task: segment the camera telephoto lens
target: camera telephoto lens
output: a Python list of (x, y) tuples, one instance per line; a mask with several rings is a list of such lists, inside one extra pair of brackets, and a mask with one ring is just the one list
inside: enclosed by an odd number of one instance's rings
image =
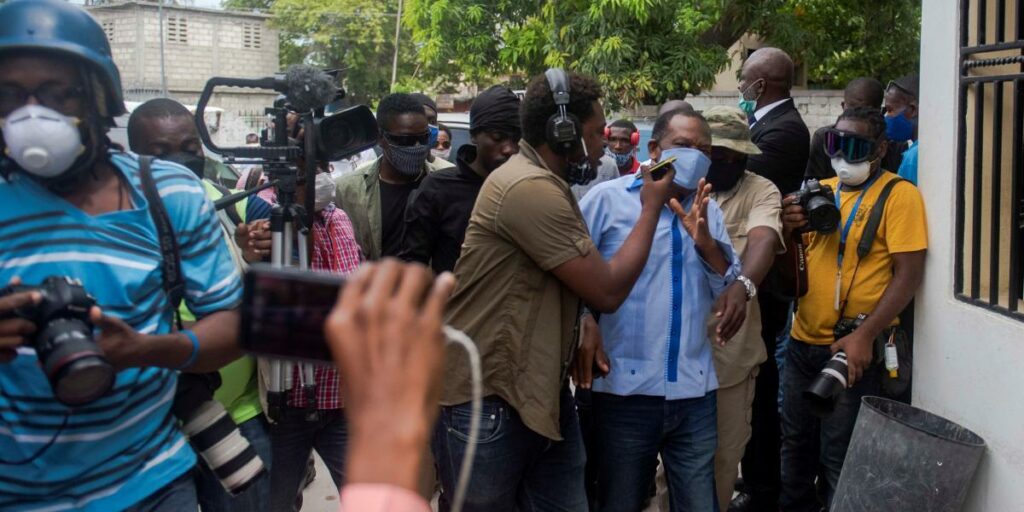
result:
[(213, 391), (221, 384), (218, 373), (206, 374), (182, 374), (178, 380), (178, 386), (172, 411), (181, 422), (183, 432), (209, 469), (215, 474), (226, 491), (233, 496), (239, 494), (251, 485), (257, 477), (266, 471), (265, 465), (249, 442), (242, 434), (222, 404), (213, 398)]
[(832, 357), (803, 393), (803, 398), (807, 400), (810, 411), (818, 417), (828, 416), (834, 410), (836, 402), (840, 394), (844, 392), (847, 385), (848, 365), (845, 352), (839, 351)]

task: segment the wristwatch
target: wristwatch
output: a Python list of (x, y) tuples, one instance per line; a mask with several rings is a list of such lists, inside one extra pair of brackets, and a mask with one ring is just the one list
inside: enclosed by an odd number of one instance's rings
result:
[(736, 280), (743, 284), (746, 292), (747, 302), (754, 298), (757, 294), (757, 289), (754, 283), (747, 277), (743, 275), (739, 275)]

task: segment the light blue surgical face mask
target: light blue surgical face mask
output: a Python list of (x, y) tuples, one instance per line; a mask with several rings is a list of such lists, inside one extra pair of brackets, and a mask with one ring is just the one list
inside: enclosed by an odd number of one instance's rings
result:
[(696, 190), (701, 179), (707, 176), (711, 161), (709, 157), (699, 150), (692, 148), (674, 148), (661, 151), (660, 161), (676, 156), (673, 166), (675, 170), (673, 182), (677, 185), (688, 190)]
[(428, 125), (429, 134), (428, 147), (432, 148), (436, 146), (439, 134), (439, 127), (435, 125)]

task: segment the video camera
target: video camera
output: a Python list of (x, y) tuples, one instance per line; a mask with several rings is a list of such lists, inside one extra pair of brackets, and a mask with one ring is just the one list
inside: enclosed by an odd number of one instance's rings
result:
[[(280, 204), (287, 206), (294, 202), (294, 193), (300, 176), (314, 176), (318, 164), (342, 159), (374, 146), (378, 138), (378, 126), (370, 109), (362, 104), (324, 115), (329, 106), (336, 105), (346, 94), (331, 74), (307, 65), (293, 65), (280, 75), (255, 79), (214, 77), (208, 80), (198, 101), (195, 116), (197, 129), (204, 144), (210, 151), (222, 156), (226, 164), (259, 165), (270, 178), (270, 182), (259, 189), (275, 186)], [(284, 101), (267, 108), (265, 112), (273, 121), (260, 146), (220, 147), (212, 141), (204, 119), (205, 110), (217, 87), (237, 87), (275, 91), (284, 95)], [(256, 192), (251, 190), (226, 196), (214, 203), (220, 209)], [(312, 213), (314, 179), (305, 179), (307, 212)], [(288, 129), (288, 116), (290, 112), (299, 116), (294, 132)], [(288, 137), (290, 133), (303, 135), (298, 141)]]

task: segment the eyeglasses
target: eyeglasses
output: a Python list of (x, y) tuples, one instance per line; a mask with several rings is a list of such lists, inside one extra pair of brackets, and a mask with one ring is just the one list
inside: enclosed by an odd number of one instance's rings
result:
[(41, 86), (31, 91), (20, 86), (11, 84), (0, 84), (0, 115), (6, 115), (27, 104), (30, 97), (34, 97), (41, 105), (63, 113), (76, 101), (81, 100), (85, 91), (80, 87), (49, 83)]
[(826, 132), (824, 147), (826, 155), (830, 158), (835, 158), (840, 157), (850, 163), (857, 163), (871, 160), (876, 154), (878, 147), (877, 141), (859, 135), (843, 132), (835, 129), (831, 129)]
[(420, 134), (415, 134), (411, 135), (405, 134), (395, 134), (387, 132), (384, 132), (384, 138), (391, 144), (397, 146), (409, 147), (417, 145), (426, 145), (429, 143), (430, 135), (429, 130)]
[(446, 140), (447, 141), (440, 141), (436, 144), (436, 148), (445, 149), (449, 149), (451, 146), (451, 142)]

